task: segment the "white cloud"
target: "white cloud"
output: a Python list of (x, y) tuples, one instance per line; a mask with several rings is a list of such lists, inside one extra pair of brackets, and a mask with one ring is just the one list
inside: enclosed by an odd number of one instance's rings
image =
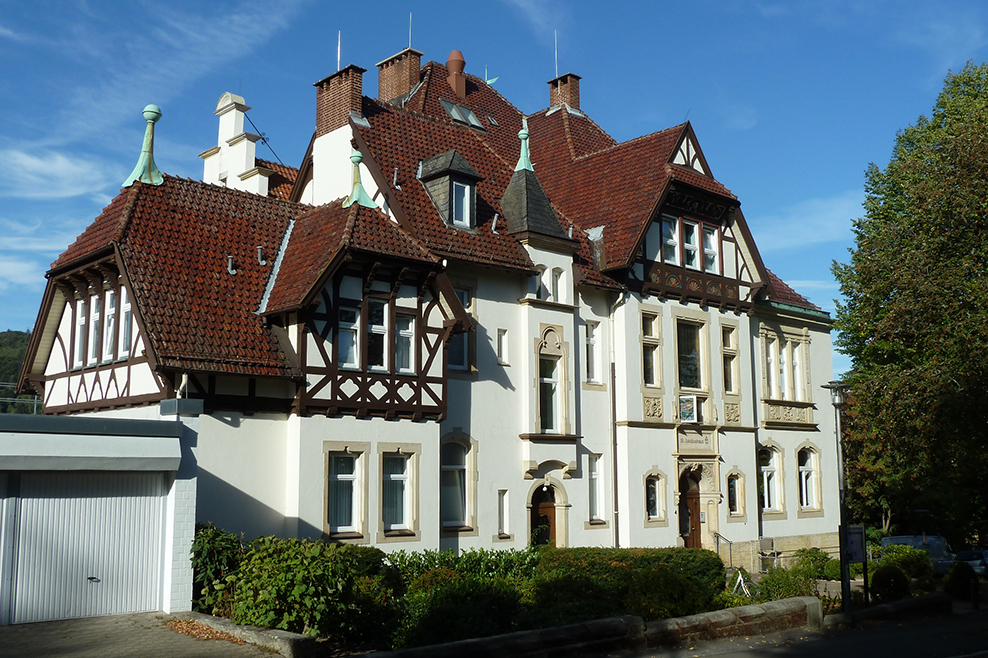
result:
[(110, 181), (106, 167), (99, 162), (65, 154), (54, 150), (42, 150), (31, 153), (17, 149), (0, 149), (0, 196), (33, 199), (55, 199), (91, 195), (105, 188)]
[(45, 279), (44, 274), (47, 269), (46, 264), (36, 261), (19, 259), (0, 255), (0, 291), (5, 291), (13, 287), (35, 289), (40, 289), (44, 287)]
[(933, 56), (935, 66), (941, 79), (946, 70), (963, 65), (967, 60), (977, 57), (979, 53), (988, 43), (988, 35), (983, 27), (985, 16), (978, 15), (974, 8), (962, 13), (940, 6), (910, 17), (895, 33), (895, 38), (902, 43), (927, 51)]
[(25, 42), (30, 40), (28, 36), (25, 35), (10, 29), (1, 24), (0, 25), (0, 39), (6, 39), (17, 42)]
[(505, 3), (518, 9), (530, 25), (541, 43), (551, 43), (550, 39), (553, 35), (553, 30), (562, 29), (568, 22), (569, 11), (567, 5), (555, 0), (504, 0)]
[(862, 216), (863, 191), (854, 190), (833, 197), (809, 199), (783, 209), (776, 215), (747, 218), (760, 253), (830, 242), (851, 241), (852, 220)]

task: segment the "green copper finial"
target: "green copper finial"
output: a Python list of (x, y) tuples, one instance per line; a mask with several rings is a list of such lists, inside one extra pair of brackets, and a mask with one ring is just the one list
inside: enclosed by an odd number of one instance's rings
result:
[(518, 135), (518, 136), (521, 141), (520, 154), (518, 162), (515, 168), (515, 171), (527, 170), (534, 171), (529, 154), (528, 140), (529, 134), (526, 121)]
[(147, 122), (146, 130), (141, 154), (133, 171), (124, 183), (122, 187), (128, 187), (136, 181), (154, 185), (162, 185), (163, 177), (155, 164), (153, 156), (154, 130), (154, 125), (161, 117), (161, 109), (157, 106), (149, 103), (143, 111), (143, 115)]
[(353, 164), (353, 186), (350, 196), (343, 202), (343, 207), (349, 207), (355, 203), (361, 206), (371, 208), (378, 208), (377, 204), (369, 197), (363, 187), (361, 182), (359, 166), (363, 159), (362, 154), (356, 150), (351, 154), (350, 159)]

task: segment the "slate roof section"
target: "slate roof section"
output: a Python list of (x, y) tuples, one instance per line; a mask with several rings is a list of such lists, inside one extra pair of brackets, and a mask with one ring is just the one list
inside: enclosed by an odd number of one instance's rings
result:
[(526, 231), (565, 239), (568, 235), (562, 228), (559, 221), (534, 172), (528, 169), (519, 169), (514, 172), (501, 201), (501, 205), (508, 223), (508, 232), (512, 234)]
[(476, 180), (481, 178), (474, 168), (459, 154), (454, 149), (420, 162), (421, 168), (419, 179), (428, 180), (445, 174), (454, 173)]
[(354, 204), (347, 208), (342, 207), (342, 199), (310, 210), (296, 221), (284, 255), (284, 265), (273, 288), (265, 311), (266, 315), (297, 309), (309, 301), (332, 263), (339, 255), (348, 250), (384, 255), (408, 261), (415, 261), (432, 267), (439, 260), (380, 211)]

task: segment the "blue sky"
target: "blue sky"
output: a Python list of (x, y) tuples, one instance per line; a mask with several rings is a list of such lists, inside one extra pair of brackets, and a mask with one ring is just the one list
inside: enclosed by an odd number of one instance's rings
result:
[[(558, 34), (558, 71), (581, 75), (581, 107), (616, 139), (625, 140), (690, 119), (714, 175), (737, 195), (767, 266), (812, 301), (832, 313), (838, 291), (829, 270), (832, 259), (845, 260), (852, 241), (851, 220), (861, 215), (865, 166), (886, 164), (896, 132), (930, 111), (947, 72), (988, 57), (988, 2), (830, 1), (757, 2), (726, 0), (697, 3), (489, 0), (479, 3), (285, 0), (277, 4), (223, 0), (210, 2), (0, 1), (0, 329), (30, 330), (37, 315), (48, 265), (107, 204), (136, 163), (144, 131), (143, 106), (156, 102), (164, 111), (156, 133), (156, 162), (164, 172), (201, 179), (200, 152), (216, 144), (215, 102), (225, 90), (241, 94), (254, 109), (248, 114), (286, 164), (298, 165), (314, 128), (314, 82), (337, 70), (337, 33), (342, 32), (342, 63), (365, 67), (364, 92), (376, 96), (376, 63), (408, 46), (411, 13), (413, 47), (442, 63), (453, 48), (463, 51), (469, 73), (500, 77), (494, 86), (523, 112), (535, 112), (548, 105), (548, 81), (556, 75), (553, 32)], [(835, 371), (843, 370), (848, 362), (835, 354)], [(274, 159), (259, 145), (258, 156)]]

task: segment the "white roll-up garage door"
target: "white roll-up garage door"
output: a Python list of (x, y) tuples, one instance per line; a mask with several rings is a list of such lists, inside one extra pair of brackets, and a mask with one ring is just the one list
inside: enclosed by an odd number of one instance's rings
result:
[(10, 555), (13, 585), (10, 603), (11, 621), (18, 623), (159, 610), (161, 605), (165, 500), (165, 475), (160, 472), (23, 472), (16, 476), (20, 481), (15, 494), (5, 502), (14, 505), (6, 532), (13, 531)]

